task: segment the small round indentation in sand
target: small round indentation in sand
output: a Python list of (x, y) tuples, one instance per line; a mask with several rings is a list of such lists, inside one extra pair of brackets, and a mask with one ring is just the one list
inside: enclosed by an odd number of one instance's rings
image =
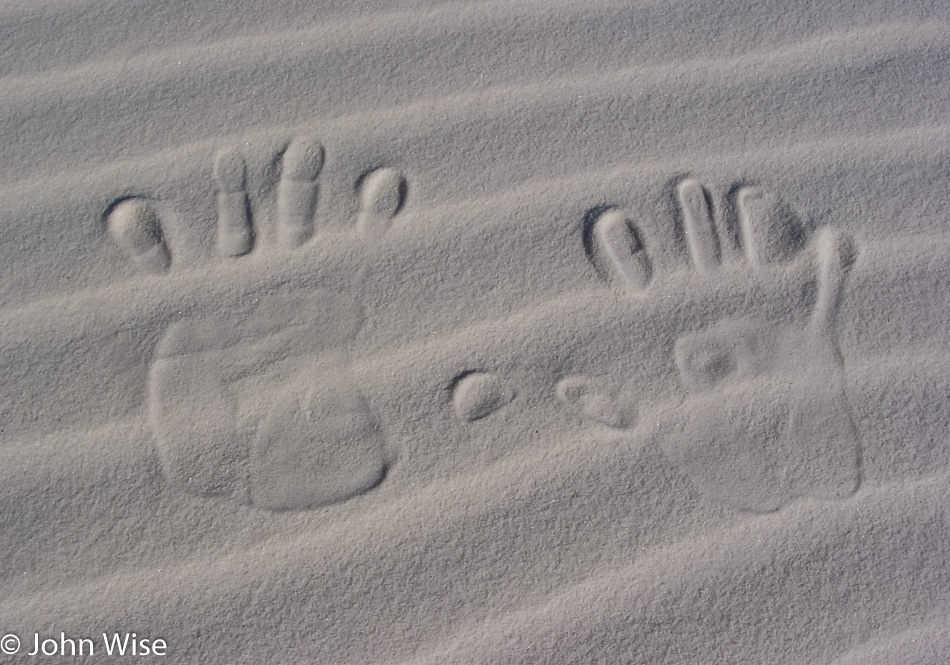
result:
[(453, 383), (453, 405), (455, 414), (459, 419), (471, 422), (485, 417), (504, 407), (514, 399), (516, 391), (497, 375), (490, 373), (476, 372), (463, 373)]

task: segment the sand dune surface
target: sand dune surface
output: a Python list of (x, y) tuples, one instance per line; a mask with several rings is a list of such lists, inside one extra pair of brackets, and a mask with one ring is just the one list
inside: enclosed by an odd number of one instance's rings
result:
[(944, 665), (950, 652), (950, 7), (928, 0), (785, 3), (769, 0), (422, 1), (4, 0), (0, 3), (0, 570), (0, 662), (314, 663), (331, 665), (462, 664), (679, 664)]

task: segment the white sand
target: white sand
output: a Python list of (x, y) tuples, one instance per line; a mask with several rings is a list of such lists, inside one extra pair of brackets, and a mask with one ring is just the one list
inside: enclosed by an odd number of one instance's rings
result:
[[(89, 653), (70, 662), (109, 662), (102, 633), (132, 633), (167, 652), (144, 660), (175, 663), (468, 664), (552, 663), (942, 665), (950, 661), (950, 124), (950, 7), (936, 0), (788, 3), (775, 0), (531, 2), (216, 0), (0, 1), (0, 509), (0, 648), (21, 647), (1, 663), (59, 662), (68, 637)], [(47, 637), (48, 658), (27, 654)]]

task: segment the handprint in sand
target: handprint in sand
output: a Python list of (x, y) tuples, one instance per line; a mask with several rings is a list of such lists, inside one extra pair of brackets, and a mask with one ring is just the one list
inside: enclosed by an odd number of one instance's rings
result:
[[(158, 345), (149, 378), (149, 414), (164, 475), (171, 486), (195, 495), (220, 497), (270, 510), (296, 510), (335, 503), (371, 490), (384, 479), (393, 458), (377, 416), (352, 379), (349, 348), (366, 319), (358, 294), (289, 284), (271, 291), (260, 291), (239, 304), (223, 306), (215, 314), (185, 317), (168, 327)], [(219, 188), (217, 251), (226, 260), (217, 279), (254, 264), (255, 254), (264, 262), (280, 259), (279, 252), (304, 251), (317, 236), (317, 178), (323, 166), (324, 148), (312, 139), (297, 139), (281, 155), (282, 174), (276, 186), (276, 213), (272, 233), (258, 234), (246, 191), (247, 174), (243, 156), (234, 149), (217, 154), (213, 172)], [(396, 170), (386, 168), (370, 172), (358, 183), (360, 210), (355, 226), (369, 243), (383, 235), (405, 199), (405, 180)], [(119, 230), (147, 226), (125, 222)], [(133, 249), (152, 246), (140, 241)], [(270, 249), (261, 245), (270, 237)]]
[[(642, 433), (652, 432), (667, 458), (683, 468), (703, 494), (735, 508), (759, 512), (773, 511), (799, 497), (840, 498), (854, 494), (859, 483), (859, 445), (845, 390), (844, 364), (836, 340), (836, 314), (856, 252), (851, 242), (832, 228), (819, 228), (809, 239), (797, 215), (777, 197), (759, 187), (742, 187), (734, 195), (738, 221), (737, 238), (728, 237), (728, 225), (716, 219), (709, 193), (697, 180), (679, 182), (676, 192), (686, 246), (697, 294), (727, 280), (736, 287), (736, 310), (742, 312), (742, 291), (802, 294), (760, 309), (750, 297), (747, 314), (729, 315), (711, 323), (709, 315), (691, 319), (702, 321), (696, 328), (680, 333), (672, 344), (672, 357), (681, 386), (680, 399), (644, 408), (641, 414)], [(615, 211), (607, 211), (595, 225), (593, 234), (610, 272), (624, 290), (647, 294), (652, 266), (634, 227)], [(803, 285), (801, 291), (779, 287), (797, 280)], [(768, 315), (759, 319), (756, 309), (768, 310)]]

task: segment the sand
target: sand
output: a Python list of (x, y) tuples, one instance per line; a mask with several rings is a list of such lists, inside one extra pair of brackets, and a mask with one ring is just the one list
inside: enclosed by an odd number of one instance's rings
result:
[(792, 3), (763, 0), (524, 1), (66, 0), (0, 1), (0, 489), (0, 662), (308, 663), (338, 665), (570, 663), (940, 665), (950, 662), (950, 124), (950, 6), (925, 0)]

